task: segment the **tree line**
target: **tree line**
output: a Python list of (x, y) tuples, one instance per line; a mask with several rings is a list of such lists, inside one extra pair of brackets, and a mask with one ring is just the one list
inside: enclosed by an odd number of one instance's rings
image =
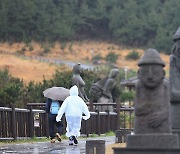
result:
[(179, 0), (25, 0), (0, 0), (0, 41), (16, 42), (20, 41), (29, 42), (33, 40), (41, 42), (44, 41), (59, 41), (61, 42), (87, 39), (100, 40), (104, 40), (126, 46), (143, 48), (152, 47), (157, 49), (161, 52), (169, 53), (172, 45), (172, 36), (179, 26), (180, 24), (180, 9)]

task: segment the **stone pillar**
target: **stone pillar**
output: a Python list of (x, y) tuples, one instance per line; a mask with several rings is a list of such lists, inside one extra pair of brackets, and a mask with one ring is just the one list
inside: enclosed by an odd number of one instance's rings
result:
[(105, 154), (105, 141), (103, 140), (87, 140), (86, 143), (86, 154)]

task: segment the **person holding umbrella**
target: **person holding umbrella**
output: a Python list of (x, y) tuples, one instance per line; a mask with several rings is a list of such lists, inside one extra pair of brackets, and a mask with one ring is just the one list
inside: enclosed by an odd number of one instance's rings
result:
[[(67, 123), (66, 132), (66, 136), (69, 137), (69, 145), (73, 145), (73, 144), (77, 145), (78, 143), (77, 137), (80, 136), (81, 123), (82, 117), (85, 121), (86, 120), (90, 118), (90, 113), (86, 104), (81, 97), (78, 96), (78, 88), (75, 84), (74, 86), (70, 88), (70, 96), (67, 97), (64, 101), (58, 112), (56, 119), (57, 122), (60, 122), (63, 115), (65, 112), (65, 115)], [(84, 117), (83, 115), (84, 113)]]
[[(55, 139), (57, 136), (57, 140), (60, 142), (61, 142), (61, 138), (60, 134), (62, 134), (63, 126), (62, 122), (61, 121), (57, 122), (56, 119), (57, 113), (59, 112), (55, 113), (57, 112), (52, 112), (52, 110), (57, 110), (55, 109), (57, 106), (58, 110), (59, 108), (62, 104), (63, 101), (53, 100), (49, 98), (47, 98), (46, 105), (46, 112), (48, 113), (49, 127), (49, 136), (50, 134), (51, 143), (55, 143)], [(57, 133), (55, 133), (54, 128), (55, 125), (57, 129)], [(53, 105), (54, 102), (54, 104), (56, 103), (57, 105)]]
[[(51, 141), (51, 143), (55, 143), (55, 139), (57, 136), (57, 139), (60, 143), (61, 141), (61, 136), (63, 129), (63, 125), (61, 121), (57, 122), (56, 119), (56, 117), (58, 113), (58, 111), (64, 100), (68, 95), (69, 97), (69, 90), (65, 88), (61, 87), (54, 87), (46, 89), (43, 93), (46, 98), (47, 98), (46, 105), (46, 112), (48, 113), (49, 125), (49, 133)], [(57, 131), (57, 132), (54, 131), (54, 127), (56, 127)]]

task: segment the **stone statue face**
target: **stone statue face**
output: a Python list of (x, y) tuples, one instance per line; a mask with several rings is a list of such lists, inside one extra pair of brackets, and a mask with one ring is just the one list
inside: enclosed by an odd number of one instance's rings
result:
[(155, 88), (162, 83), (163, 79), (164, 79), (165, 73), (163, 69), (162, 65), (156, 65), (150, 64), (148, 65), (142, 65), (139, 70), (138, 75), (139, 78), (142, 83), (145, 87), (149, 89), (153, 89)]
[(76, 74), (80, 74), (81, 72), (81, 65), (80, 64), (76, 64), (73, 68), (73, 72)]

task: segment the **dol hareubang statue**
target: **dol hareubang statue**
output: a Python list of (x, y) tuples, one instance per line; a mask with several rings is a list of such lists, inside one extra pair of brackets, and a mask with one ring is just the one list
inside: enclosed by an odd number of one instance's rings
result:
[(173, 38), (174, 44), (171, 52), (170, 59), (170, 77), (170, 97), (172, 113), (172, 126), (173, 130), (177, 131), (180, 137), (180, 26), (174, 35)]
[(139, 68), (138, 75), (139, 82), (138, 80), (136, 87), (135, 108), (135, 116), (134, 133), (137, 134), (158, 133), (170, 133), (171, 131), (170, 116), (170, 104), (169, 85), (168, 81), (164, 79), (165, 77), (165, 72), (162, 68), (166, 65), (165, 64), (161, 59), (159, 53), (154, 49), (150, 49), (146, 50), (143, 56), (140, 60), (138, 64)]
[(179, 28), (173, 37), (174, 45), (171, 52), (170, 61), (170, 86), (171, 84), (170, 88), (171, 103), (180, 103), (180, 83), (179, 85), (180, 81), (180, 26)]
[(149, 49), (145, 51), (143, 56), (140, 60), (138, 64), (139, 68), (138, 73), (138, 80), (135, 87), (136, 92), (134, 105), (135, 109), (134, 135), (127, 135), (126, 142), (126, 147), (123, 151), (123, 154), (138, 154), (151, 154), (158, 153), (156, 154), (165, 153), (180, 153), (178, 134), (173, 134), (171, 130), (170, 101), (169, 82), (165, 78), (165, 73), (163, 68), (165, 64), (160, 57), (159, 53), (154, 49)]
[(79, 91), (79, 95), (85, 102), (89, 102), (89, 100), (86, 94), (84, 89), (85, 85), (85, 83), (81, 76), (80, 77), (81, 70), (81, 66), (79, 62), (78, 64), (76, 64), (73, 68), (72, 84), (72, 86), (76, 85), (77, 86)]

